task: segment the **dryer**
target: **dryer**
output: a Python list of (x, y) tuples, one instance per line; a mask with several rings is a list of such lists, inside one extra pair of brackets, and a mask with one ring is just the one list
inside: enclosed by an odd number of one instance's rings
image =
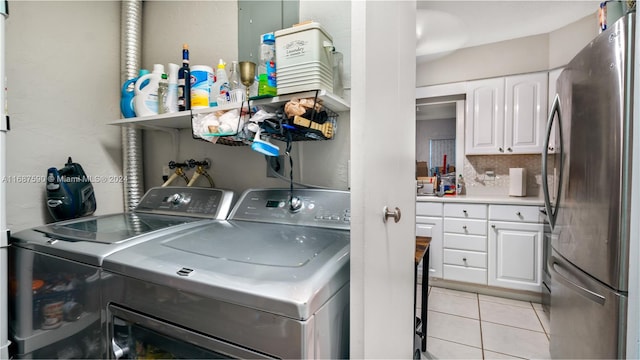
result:
[(111, 358), (167, 357), (188, 358), (346, 358), (349, 354), (349, 298), (350, 194), (345, 191), (296, 189), (290, 200), (290, 190), (272, 189), (251, 189), (243, 194), (226, 221), (204, 224), (180, 233), (167, 234), (107, 256), (104, 261), (104, 290)]
[(150, 189), (143, 197), (136, 209), (130, 212), (88, 217), (49, 224), (15, 233), (10, 238), (9, 290), (11, 353), (14, 358), (104, 358), (106, 354), (104, 339), (100, 284), (103, 259), (110, 254), (165, 234), (184, 231), (198, 224), (226, 218), (233, 204), (234, 195), (231, 191), (206, 188), (176, 187), (160, 187)]

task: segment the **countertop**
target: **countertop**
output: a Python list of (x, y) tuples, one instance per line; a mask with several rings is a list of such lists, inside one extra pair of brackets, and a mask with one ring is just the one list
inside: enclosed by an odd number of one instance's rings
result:
[(535, 196), (520, 197), (516, 197), (505, 195), (459, 195), (438, 197), (433, 195), (417, 195), (416, 200), (418, 202), (468, 203), (497, 204), (517, 205), (521, 205), (544, 206), (544, 198)]
[(429, 247), (431, 241), (431, 237), (416, 236), (416, 244), (414, 260), (416, 266), (418, 265), (424, 256), (426, 251)]

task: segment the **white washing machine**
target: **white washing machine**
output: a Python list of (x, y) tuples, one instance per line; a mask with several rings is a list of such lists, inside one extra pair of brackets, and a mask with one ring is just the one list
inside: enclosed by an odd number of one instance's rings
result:
[(107, 255), (165, 234), (184, 231), (198, 224), (226, 218), (233, 204), (234, 193), (225, 190), (204, 188), (176, 187), (159, 187), (148, 190), (134, 211), (108, 215), (88, 217), (49, 224), (12, 234), (9, 251), (9, 285), (11, 356), (16, 358), (102, 358), (106, 356), (104, 325), (100, 291), (101, 267), (103, 260)]
[(167, 234), (110, 255), (104, 259), (104, 289), (111, 358), (140, 358), (161, 357), (184, 358), (294, 358), (298, 359), (345, 358), (349, 356), (349, 298), (350, 194), (343, 191), (296, 189), (291, 202), (288, 190), (264, 189), (245, 191), (226, 221), (205, 224), (180, 233)]

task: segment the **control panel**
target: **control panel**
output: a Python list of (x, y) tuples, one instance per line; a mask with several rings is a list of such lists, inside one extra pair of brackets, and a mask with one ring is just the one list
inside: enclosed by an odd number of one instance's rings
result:
[(226, 190), (207, 188), (181, 187), (157, 187), (149, 190), (141, 200), (135, 210), (137, 212), (146, 212), (199, 217), (218, 219), (225, 219), (233, 203), (233, 192)]
[(318, 189), (294, 189), (292, 195), (288, 189), (253, 189), (245, 191), (229, 217), (230, 220), (244, 220), (284, 224), (344, 229), (349, 229), (351, 216), (350, 209), (350, 193), (346, 191)]

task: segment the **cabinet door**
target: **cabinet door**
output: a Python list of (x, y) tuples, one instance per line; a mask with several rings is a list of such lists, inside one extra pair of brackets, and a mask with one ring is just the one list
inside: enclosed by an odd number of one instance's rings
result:
[(488, 284), (494, 286), (539, 292), (541, 288), (543, 239), (543, 224), (538, 224), (511, 222), (499, 222), (491, 221), (489, 234), (488, 273)]
[[(547, 115), (547, 121), (549, 113), (550, 114), (553, 101), (557, 92), (557, 80), (564, 68), (558, 68), (560, 69), (555, 69), (549, 72), (548, 79), (548, 92)], [(553, 128), (550, 135), (547, 153), (556, 153), (558, 150), (558, 144), (556, 144), (556, 132), (557, 122), (553, 122)]]
[(546, 72), (505, 77), (506, 106), (505, 121), (505, 133), (504, 148), (506, 154), (521, 154), (542, 153), (546, 129), (547, 115), (547, 81), (548, 76)]
[(427, 236), (431, 237), (431, 242), (429, 248), (429, 277), (442, 278), (443, 248), (443, 235), (442, 218), (416, 216), (416, 236)]
[(465, 143), (465, 154), (469, 155), (488, 154), (500, 154), (504, 153), (504, 148), (503, 144), (504, 138), (504, 78), (495, 78), (468, 82), (466, 98)]

